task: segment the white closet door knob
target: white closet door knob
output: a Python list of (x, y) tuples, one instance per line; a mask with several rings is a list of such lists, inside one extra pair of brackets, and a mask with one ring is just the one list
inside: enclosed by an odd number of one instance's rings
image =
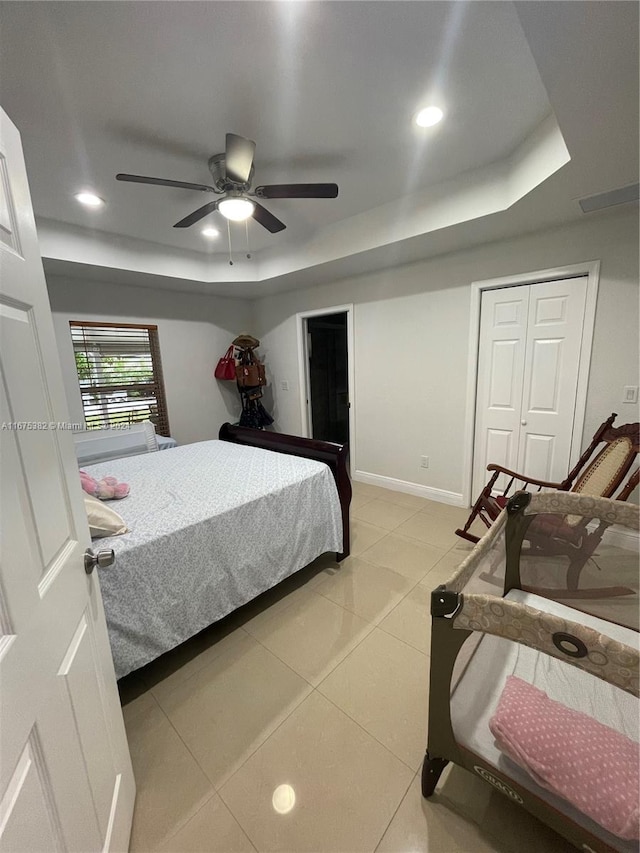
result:
[(527, 421), (525, 420), (521, 420), (521, 425), (523, 425), (523, 426), (527, 424)]

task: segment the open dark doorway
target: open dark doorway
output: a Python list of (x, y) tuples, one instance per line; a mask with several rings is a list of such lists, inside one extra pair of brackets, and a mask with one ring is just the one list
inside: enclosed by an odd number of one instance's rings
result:
[(312, 437), (317, 439), (348, 444), (349, 438), (348, 348), (347, 341), (347, 312), (307, 318), (307, 346), (309, 361), (309, 391)]

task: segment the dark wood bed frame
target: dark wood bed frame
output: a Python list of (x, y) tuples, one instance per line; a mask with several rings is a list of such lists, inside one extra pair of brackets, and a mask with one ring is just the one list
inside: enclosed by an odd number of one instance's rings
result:
[(343, 535), (343, 551), (335, 555), (339, 562), (350, 555), (350, 530), (349, 513), (352, 491), (348, 469), (348, 446), (344, 445), (296, 436), (244, 427), (224, 423), (219, 430), (219, 439), (228, 442), (260, 448), (286, 454), (299, 456), (325, 463), (331, 470), (335, 480), (341, 506)]

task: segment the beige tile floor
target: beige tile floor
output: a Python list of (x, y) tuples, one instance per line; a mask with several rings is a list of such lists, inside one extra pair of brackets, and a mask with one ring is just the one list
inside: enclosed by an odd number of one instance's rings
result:
[(121, 682), (125, 718), (138, 790), (130, 850), (170, 853), (254, 851), (420, 853), (511, 853), (563, 853), (574, 848), (465, 769), (447, 767), (436, 794), (428, 801), (421, 798), (419, 772), (426, 741), (430, 632), (429, 591), (448, 578), (469, 548), (453, 534), (467, 512), (410, 496), (356, 483), (352, 511), (353, 555), (338, 567), (329, 554), (246, 607)]

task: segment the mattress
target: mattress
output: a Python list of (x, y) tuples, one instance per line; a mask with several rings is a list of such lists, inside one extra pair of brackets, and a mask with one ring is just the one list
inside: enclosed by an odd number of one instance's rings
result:
[[(499, 637), (483, 635), (453, 691), (451, 699), (451, 720), (456, 741), (560, 811), (612, 847), (621, 851), (638, 851), (637, 843), (619, 839), (582, 814), (564, 800), (536, 784), (528, 774), (500, 752), (496, 746), (488, 724), (495, 711), (508, 675), (515, 675), (544, 691), (551, 698), (575, 710), (585, 713), (636, 741), (640, 741), (639, 705), (635, 697), (582, 670), (530, 648)], [(511, 590), (507, 598), (588, 626), (637, 649), (639, 636), (635, 631), (571, 609), (562, 604), (519, 590)]]
[(324, 463), (269, 451), (218, 441), (209, 441), (173, 448), (170, 453), (155, 453), (118, 459), (85, 468), (97, 480), (109, 474), (130, 485), (130, 496), (110, 503), (125, 519), (130, 532), (98, 541), (99, 546), (113, 548), (117, 557), (113, 566), (98, 571), (117, 678), (137, 669), (262, 593), (325, 552), (342, 550), (341, 508), (333, 475)]

